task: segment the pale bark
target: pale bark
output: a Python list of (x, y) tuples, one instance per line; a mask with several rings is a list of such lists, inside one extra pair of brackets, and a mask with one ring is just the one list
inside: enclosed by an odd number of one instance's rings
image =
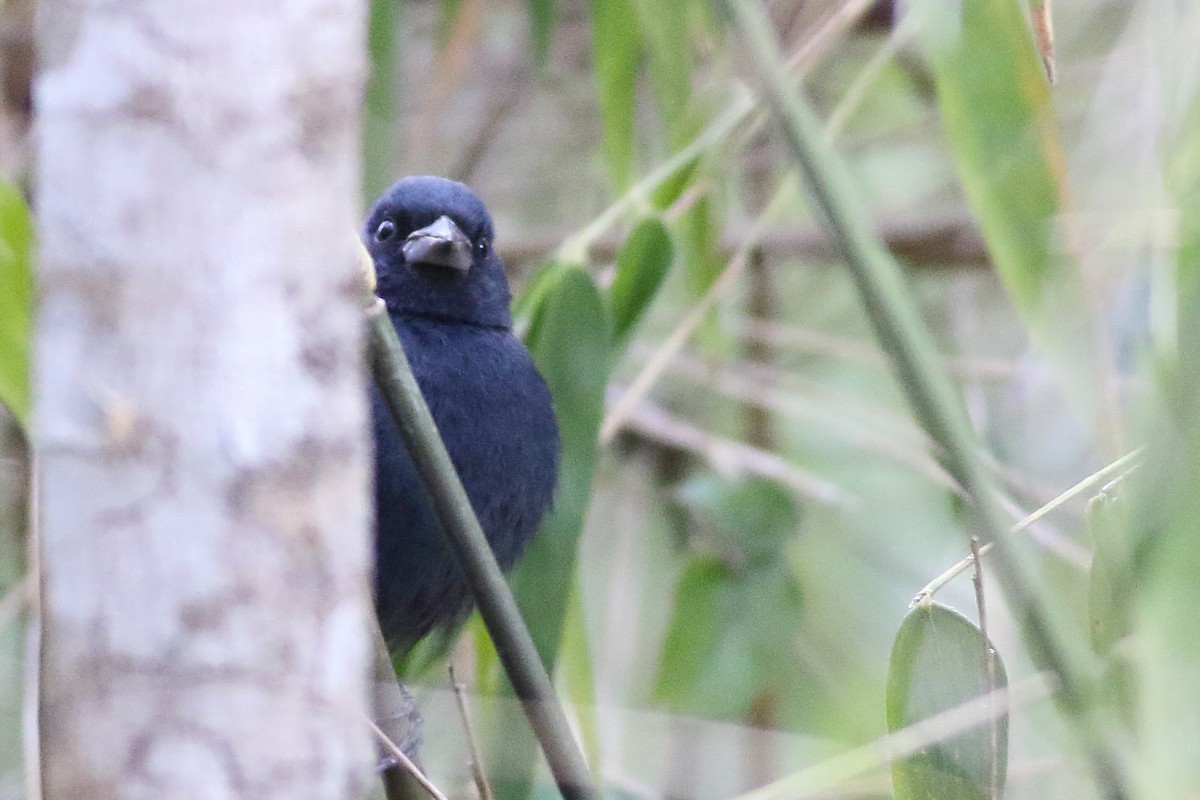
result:
[(46, 798), (67, 800), (121, 798), (348, 798), (362, 793), (372, 751), (363, 721), (368, 670), (368, 464), (353, 231), (357, 226), (359, 105), (364, 13), (362, 0), (44, 0), (39, 9), (41, 74), (36, 88), (40, 257), (35, 434), (40, 480), (44, 626), (41, 740)]

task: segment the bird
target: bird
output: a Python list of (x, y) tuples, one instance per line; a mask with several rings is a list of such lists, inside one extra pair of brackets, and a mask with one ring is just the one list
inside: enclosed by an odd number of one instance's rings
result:
[[(376, 267), (376, 294), (383, 300), (419, 386), (488, 541), (502, 569), (513, 567), (552, 506), (557, 480), (561, 443), (551, 395), (528, 349), (513, 331), (508, 280), (495, 247), (494, 223), (484, 203), (465, 184), (435, 176), (409, 176), (396, 182), (382, 194), (365, 221), (361, 237)], [(385, 401), (374, 385), (369, 392), (374, 445), (375, 603), (381, 630), (392, 656), (402, 656), (433, 632), (452, 632), (472, 610), (472, 595)]]

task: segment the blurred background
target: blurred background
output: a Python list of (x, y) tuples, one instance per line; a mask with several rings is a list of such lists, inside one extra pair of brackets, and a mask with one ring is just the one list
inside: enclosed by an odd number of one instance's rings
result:
[[(636, 0), (373, 0), (364, 130), (364, 209), (398, 175), (439, 173), (471, 184), (491, 208), (516, 297), (517, 318), (554, 390), (568, 448), (557, 514), (513, 579), (606, 794), (625, 797), (731, 798), (883, 736), (890, 651), (915, 593), (969, 552), (970, 517), (878, 346), (855, 286), (810, 202), (740, 39), (707, 2)], [(786, 78), (809, 98), (881, 236), (895, 256), (983, 446), (981, 453), (1014, 523), (1144, 441), (1156, 368), (1175, 353), (1180, 270), (1196, 212), (1196, 67), (1200, 14), (1189, 4), (1060, 0), (1054, 4), (1053, 86), (1034, 45), (1032, 8), (1023, 3), (782, 0), (763, 4), (790, 70)], [(505, 692), (476, 621), (453, 653), (498, 791), (553, 796), (549, 777), (518, 742), (524, 723)], [(1016, 707), (1009, 725), (1008, 798), (1102, 797), (1050, 701)], [(1083, 632), (1095, 621), (1086, 505), (1094, 487), (1031, 526), (1040, 584)], [(10, 0), (0, 7), (4, 108), (0, 123), (0, 169), (20, 185), (28, 180), (30, 1)], [(465, 737), (441, 658), (413, 678), (427, 721), (424, 758), (434, 779), (454, 796), (470, 796)], [(0, 606), (0, 798), (19, 798), (22, 661), (20, 608)], [(1035, 672), (1014, 621), (984, 569), (989, 631), (1013, 684)], [(0, 475), (5, 533), (21, 530), (25, 466), (20, 432), (6, 419)], [(892, 797), (892, 777), (882, 761), (799, 796)], [(0, 597), (25, 574), (19, 534), (0, 537)], [(976, 593), (966, 573), (938, 592), (938, 600), (976, 620)]]

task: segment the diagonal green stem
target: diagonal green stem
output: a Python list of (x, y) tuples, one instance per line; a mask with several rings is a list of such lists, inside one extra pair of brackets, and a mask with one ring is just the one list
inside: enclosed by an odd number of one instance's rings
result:
[(376, 299), (366, 312), (370, 364), (377, 384), (393, 415), (443, 529), (459, 561), (496, 650), (542, 748), (557, 785), (566, 800), (593, 800), (599, 796), (532, 640), (518, 610), (517, 603), (495, 559), (443, 443), (382, 301)]
[(1031, 656), (1053, 674), (1061, 687), (1056, 699), (1088, 754), (1097, 784), (1106, 797), (1127, 798), (1126, 782), (1108, 721), (1098, 714), (1093, 666), (1081, 637), (1044, 598), (1037, 583), (1028, 578), (1035, 572), (1019, 541), (1003, 536), (1008, 527), (989, 476), (978, 457), (976, 440), (954, 390), (935, 357), (936, 350), (902, 278), (902, 272), (873, 227), (847, 169), (822, 134), (820, 125), (800, 90), (788, 85), (785, 67), (763, 11), (755, 0), (722, 0), (744, 41), (769, 103), (829, 235), (842, 251), (882, 350), (889, 356), (916, 418), (939, 448), (938, 457), (969, 498), (986, 539), (994, 543), (993, 562), (999, 583), (1016, 615)]

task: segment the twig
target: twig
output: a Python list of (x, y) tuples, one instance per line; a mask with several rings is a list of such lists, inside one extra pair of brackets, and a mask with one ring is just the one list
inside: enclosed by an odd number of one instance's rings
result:
[(404, 770), (409, 774), (436, 800), (448, 800), (444, 794), (436, 787), (412, 761), (379, 727), (375, 722), (368, 717), (366, 721), (379, 742), (390, 755), (397, 760)]
[(465, 693), (465, 685), (457, 679), (453, 661), (447, 663), (449, 676), (455, 696), (470, 754), (470, 761), (469, 765), (473, 781), (482, 800), (494, 800), (494, 795), (486, 774), (482, 753), (470, 714), (467, 705)]
[[(1126, 471), (1135, 467), (1143, 452), (1143, 447), (1129, 453), (1079, 482), (1011, 527), (1007, 533), (1011, 534), (1024, 530), (1077, 496), (1091, 488), (1106, 481), (1115, 475)], [(909, 607), (911, 607), (929, 599), (948, 582), (972, 565), (974, 561), (974, 556), (968, 556), (937, 576), (915, 595)], [(993, 548), (994, 542), (988, 542), (979, 548), (979, 556), (987, 554)]]
[(527, 73), (523, 70), (519, 70), (507, 79), (504, 91), (491, 104), (471, 140), (464, 147), (454, 166), (447, 174), (454, 179), (464, 183), (470, 182), (498, 133), (524, 96), (527, 84)]
[(733, 364), (710, 365), (692, 356), (680, 355), (670, 365), (671, 372), (715, 389), (723, 396), (749, 406), (811, 422), (825, 430), (836, 431), (845, 441), (880, 454), (897, 463), (910, 467), (940, 487), (959, 493), (960, 488), (928, 452), (928, 438), (906, 418), (886, 419), (887, 410), (848, 397), (845, 402), (831, 400), (826, 406), (803, 399), (800, 392), (818, 393), (823, 387), (811, 387), (789, 380), (790, 391), (781, 390), (782, 377), (770, 366), (752, 361)]
[[(988, 266), (991, 262), (976, 224), (965, 215), (951, 211), (931, 211), (917, 218), (882, 219), (879, 223), (879, 230), (891, 252), (914, 267), (942, 270), (948, 263), (957, 268)], [(836, 247), (822, 229), (802, 223), (772, 226), (759, 237), (759, 247), (764, 251), (768, 268), (774, 269), (777, 263), (802, 257), (817, 263), (838, 259)], [(518, 239), (505, 239), (497, 244), (497, 250), (507, 267), (517, 273), (549, 258), (565, 240), (560, 232), (546, 231), (530, 233)], [(606, 263), (614, 261), (626, 239), (606, 230), (586, 241), (586, 253), (579, 257), (593, 262)], [(721, 233), (716, 249), (727, 258), (747, 235), (750, 223), (738, 223), (726, 227)], [(674, 213), (675, 205), (667, 215)]]
[[(762, 319), (750, 318), (738, 318), (729, 322), (737, 335), (783, 349), (866, 365), (883, 368), (888, 366), (887, 360), (874, 342)], [(952, 376), (1002, 382), (1010, 380), (1018, 373), (1018, 366), (1012, 359), (959, 357), (942, 357), (945, 368)]]
[(911, 39), (916, 27), (913, 21), (916, 15), (909, 15), (896, 27), (890, 32), (883, 44), (872, 55), (843, 95), (841, 100), (830, 116), (825, 127), (825, 134), (830, 139), (835, 139), (841, 132), (843, 127), (883, 69), (892, 59), (901, 47)]
[(734, 800), (799, 800), (806, 798), (827, 797), (830, 789), (854, 778), (919, 752), (931, 746), (974, 728), (1014, 709), (1027, 706), (1051, 696), (1054, 690), (1053, 678), (1043, 674), (1036, 674), (1010, 686), (973, 699), (798, 772), (766, 786), (742, 795)]
[[(972, 537), (970, 544), (974, 567), (973, 579), (983, 652), (983, 663), (987, 696), (994, 699), (996, 687), (994, 653), (992, 649), (988, 632), (986, 608), (982, 570), (979, 558), (979, 537)], [(998, 725), (999, 716), (994, 708), (990, 710), (989, 734), (990, 738), (990, 774), (987, 795), (987, 800), (997, 800), (999, 790)]]
[(714, 469), (723, 474), (752, 474), (770, 478), (791, 489), (800, 495), (843, 508), (852, 508), (860, 502), (853, 494), (788, 462), (777, 454), (752, 447), (741, 442), (713, 435), (675, 417), (658, 407), (643, 401), (626, 418), (626, 427), (648, 438), (698, 455), (706, 459)]

